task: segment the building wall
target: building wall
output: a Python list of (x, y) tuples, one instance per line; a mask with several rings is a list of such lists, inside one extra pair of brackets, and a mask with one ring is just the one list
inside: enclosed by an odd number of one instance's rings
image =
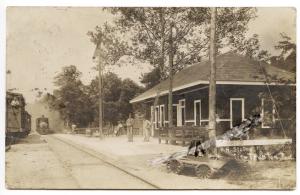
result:
[[(230, 101), (231, 98), (240, 98), (244, 100), (232, 99), (234, 108), (236, 104), (238, 109), (241, 105), (243, 100), (244, 106), (244, 119), (254, 114), (262, 114), (262, 99), (267, 99), (271, 100), (267, 86), (233, 85), (217, 85), (217, 91), (216, 103), (217, 109), (217, 134), (221, 134), (230, 129), (231, 128)], [(179, 100), (185, 100), (185, 108), (184, 117), (185, 121), (183, 125), (190, 126), (195, 126), (195, 100), (201, 100), (201, 126), (208, 125), (208, 86), (202, 85), (197, 86), (179, 91), (173, 92), (173, 104), (179, 104)], [(290, 122), (289, 117), (296, 114), (295, 106), (291, 106), (289, 101), (283, 100), (279, 98), (284, 94), (294, 94), (290, 92), (296, 89), (286, 86), (270, 86), (270, 88), (272, 95), (276, 100), (277, 109), (281, 118), (285, 120), (274, 120), (272, 127), (266, 127), (259, 130), (261, 134), (267, 136), (271, 133), (277, 135), (282, 134), (282, 125), (287, 134), (293, 134), (293, 130), (286, 130), (286, 129)], [(157, 121), (157, 127), (168, 125), (168, 96), (164, 95), (159, 98), (157, 106), (160, 110), (160, 106), (164, 106), (165, 122)], [(147, 116), (151, 121), (151, 106), (153, 106), (154, 100), (148, 100), (146, 108)], [(290, 109), (290, 116), (286, 113), (286, 109)]]

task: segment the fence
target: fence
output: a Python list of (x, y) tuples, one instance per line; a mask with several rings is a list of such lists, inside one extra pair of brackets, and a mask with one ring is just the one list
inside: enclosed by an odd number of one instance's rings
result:
[[(94, 127), (92, 128), (77, 128), (73, 131), (77, 134), (86, 134), (89, 132), (87, 131), (88, 129), (90, 134), (94, 134), (99, 132), (99, 127)], [(104, 136), (110, 136), (115, 135), (114, 131), (116, 127), (103, 127), (102, 131)], [(133, 130), (133, 135), (137, 136), (139, 135), (143, 135), (142, 132), (141, 128), (134, 127)], [(124, 128), (120, 128), (118, 132), (118, 135), (126, 135), (127, 133), (126, 127)]]

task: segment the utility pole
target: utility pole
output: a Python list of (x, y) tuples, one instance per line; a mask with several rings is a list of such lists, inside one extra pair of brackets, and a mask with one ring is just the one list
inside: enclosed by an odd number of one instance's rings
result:
[[(170, 25), (169, 40), (169, 86), (168, 103), (168, 114), (169, 126), (167, 127), (172, 128), (173, 126), (173, 89), (173, 60), (174, 56), (173, 45), (173, 25), (175, 24), (171, 23)], [(170, 135), (172, 137), (174, 136), (174, 132), (175, 131), (171, 130)], [(169, 143), (173, 144), (176, 142), (172, 141)]]
[(172, 95), (173, 81), (173, 54), (174, 56), (173, 49), (173, 39), (172, 35), (173, 25), (172, 23), (170, 27), (169, 38), (169, 72), (169, 86), (168, 103), (168, 113), (169, 127), (173, 127), (173, 99)]
[[(162, 7), (161, 9), (160, 7), (160, 17), (161, 35), (161, 41), (160, 39), (161, 45), (161, 56), (159, 70), (161, 75), (162, 75), (164, 71), (164, 67), (165, 61), (164, 59), (165, 55), (165, 26), (164, 9), (166, 9)], [(153, 137), (154, 133), (154, 128), (153, 119), (155, 115), (157, 104), (158, 104), (161, 90), (161, 87), (158, 87), (157, 92), (157, 94), (154, 101), (153, 105), (152, 116), (151, 120), (152, 130), (151, 134)], [(162, 78), (161, 76), (160, 81)], [(164, 126), (164, 124), (161, 125)]]
[(102, 70), (101, 61), (99, 57), (99, 62), (98, 66), (99, 70), (99, 84), (98, 82), (99, 88), (99, 136), (101, 140), (103, 137), (103, 99), (102, 94), (103, 96), (102, 89)]
[(160, 74), (163, 74), (165, 65), (165, 22), (164, 9), (166, 9), (162, 7), (161, 10), (160, 15), (161, 31), (161, 53), (160, 70)]
[(217, 11), (215, 7), (211, 7), (211, 18), (210, 37), (210, 56), (209, 54), (210, 62), (210, 73), (209, 92), (209, 126), (208, 124), (209, 132), (209, 137), (214, 139), (216, 136), (216, 42), (215, 38), (216, 34), (216, 13)]
[(102, 89), (102, 72), (101, 59), (100, 52), (101, 42), (100, 40), (96, 47), (93, 58), (94, 59), (98, 57), (98, 68), (99, 76), (98, 74), (99, 80), (98, 78), (99, 92), (99, 135), (100, 139), (101, 139), (105, 138), (103, 136), (103, 101), (102, 94), (103, 96)]

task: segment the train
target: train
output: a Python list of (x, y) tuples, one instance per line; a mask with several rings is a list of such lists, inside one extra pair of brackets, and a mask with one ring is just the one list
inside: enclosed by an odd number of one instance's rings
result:
[(15, 138), (23, 138), (27, 136), (31, 131), (31, 116), (25, 109), (26, 103), (24, 98), (22, 94), (18, 93), (11, 92), (7, 92), (6, 95), (6, 128), (5, 133), (7, 142)]
[(47, 134), (53, 133), (50, 128), (49, 123), (49, 119), (47, 118), (43, 115), (42, 116), (36, 119), (36, 132), (37, 132), (42, 135), (46, 135)]

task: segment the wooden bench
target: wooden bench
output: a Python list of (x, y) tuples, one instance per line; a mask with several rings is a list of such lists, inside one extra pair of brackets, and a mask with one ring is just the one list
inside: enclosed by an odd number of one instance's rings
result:
[(208, 139), (208, 132), (207, 128), (203, 127), (195, 127), (189, 126), (186, 126), (182, 127), (171, 127), (173, 128), (164, 127), (160, 128), (158, 132), (158, 140), (160, 144), (161, 142), (161, 140), (165, 140), (168, 145), (168, 143), (169, 141), (175, 143), (178, 141), (182, 142), (182, 145), (185, 145), (186, 142), (191, 142), (192, 140), (199, 139), (205, 140)]

